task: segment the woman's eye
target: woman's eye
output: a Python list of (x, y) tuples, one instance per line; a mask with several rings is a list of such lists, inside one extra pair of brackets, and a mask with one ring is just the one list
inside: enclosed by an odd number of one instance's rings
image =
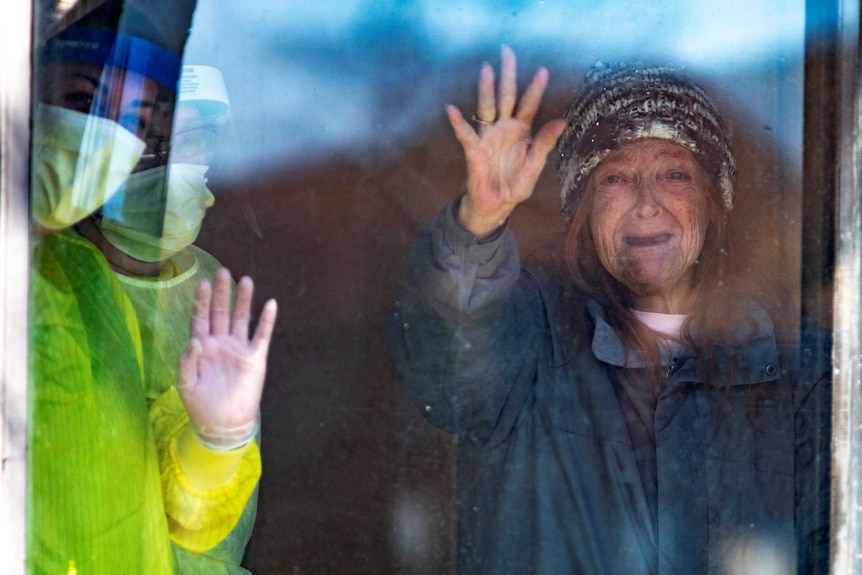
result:
[(685, 180), (687, 177), (685, 173), (680, 171), (671, 171), (668, 176), (670, 180), (676, 180), (678, 181)]
[(608, 184), (617, 184), (622, 182), (623, 181), (621, 176), (617, 175), (609, 175), (605, 177), (605, 182)]

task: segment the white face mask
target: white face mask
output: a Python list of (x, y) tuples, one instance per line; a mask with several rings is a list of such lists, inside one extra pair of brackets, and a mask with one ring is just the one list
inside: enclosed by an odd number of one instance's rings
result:
[(37, 103), (34, 116), (32, 175), (32, 214), (37, 223), (46, 229), (57, 230), (71, 226), (99, 208), (119, 190), (138, 162), (145, 148), (145, 143), (115, 122), (57, 106)]
[[(162, 261), (193, 243), (197, 237), (207, 208), (214, 204), (214, 197), (207, 187), (205, 174), (209, 167), (204, 165), (175, 163), (135, 173), (129, 177), (123, 194), (118, 194), (113, 202), (105, 206), (102, 219), (98, 224), (105, 238), (116, 247), (133, 258), (147, 262)], [(167, 176), (167, 194), (163, 193)]]

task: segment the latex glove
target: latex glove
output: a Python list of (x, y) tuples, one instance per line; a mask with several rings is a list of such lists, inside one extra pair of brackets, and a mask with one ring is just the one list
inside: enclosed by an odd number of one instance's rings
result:
[(495, 97), (494, 84), (494, 71), (489, 63), (483, 64), (479, 77), (477, 111), (473, 119), (479, 123), (478, 131), (471, 126), (455, 106), (447, 105), (447, 112), (451, 126), (464, 151), (467, 167), (467, 194), (461, 201), (458, 217), (460, 223), (478, 237), (486, 236), (502, 225), (515, 206), (529, 198), (545, 165), (547, 156), (566, 126), (565, 119), (556, 119), (548, 122), (531, 138), (532, 125), (548, 82), (548, 71), (544, 68), (539, 69), (519, 101), (517, 95), (516, 70), (516, 57), (511, 48), (503, 45), (501, 53), (501, 67), (498, 91)]
[(254, 287), (251, 278), (243, 277), (239, 282), (234, 313), (230, 314), (231, 278), (228, 269), (222, 268), (217, 271), (213, 286), (204, 280), (196, 290), (191, 326), (191, 340), (179, 362), (177, 388), (190, 419), (191, 426), (201, 443), (210, 449), (221, 450), (235, 449), (248, 443), (255, 436), (260, 401), (264, 383), (268, 350), (277, 312), (276, 301), (266, 301), (253, 337), (249, 340), (250, 310)]

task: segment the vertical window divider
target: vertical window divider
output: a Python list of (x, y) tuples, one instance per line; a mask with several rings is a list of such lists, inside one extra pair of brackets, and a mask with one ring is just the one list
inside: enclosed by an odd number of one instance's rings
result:
[(31, 2), (6, 2), (0, 22), (0, 424), (0, 546), (0, 572), (10, 575), (22, 575), (25, 571), (26, 454), (28, 373), (29, 229), (29, 188), (32, 55), (32, 17), (33, 7)]
[(841, 0), (836, 28), (838, 45), (837, 143), (836, 262), (835, 269), (833, 373), (833, 465), (832, 518), (832, 574), (862, 573), (862, 431), (862, 315), (862, 200), (860, 192), (860, 119), (859, 58), (860, 9), (858, 0)]

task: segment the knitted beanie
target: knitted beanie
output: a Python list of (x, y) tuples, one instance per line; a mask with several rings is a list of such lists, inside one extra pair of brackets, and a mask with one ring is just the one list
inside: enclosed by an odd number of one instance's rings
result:
[(672, 69), (661, 67), (632, 67), (610, 68), (599, 63), (588, 75), (585, 83), (577, 92), (565, 115), (568, 126), (558, 141), (557, 149), (560, 154), (558, 176), (561, 184), (562, 213), (565, 221), (569, 223), (584, 193), (590, 172), (612, 151), (633, 140), (650, 137), (671, 140), (689, 149), (721, 191), (725, 208), (730, 211), (733, 203), (736, 167), (730, 146), (729, 133), (717, 107), (703, 90)]

